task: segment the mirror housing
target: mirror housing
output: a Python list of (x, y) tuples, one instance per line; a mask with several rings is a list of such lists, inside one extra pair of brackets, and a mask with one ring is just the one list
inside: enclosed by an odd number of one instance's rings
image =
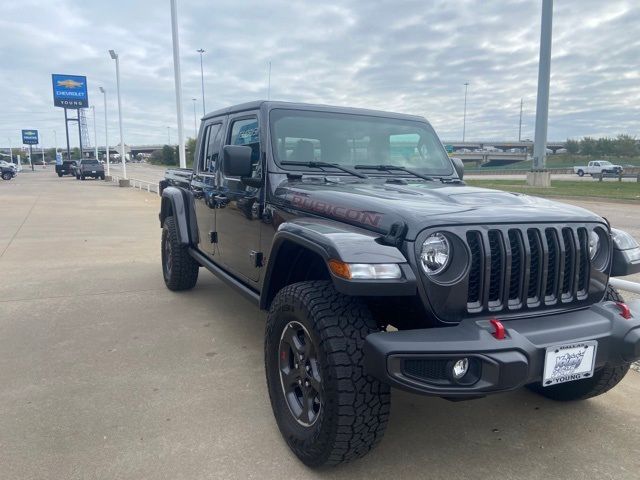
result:
[(252, 147), (241, 145), (225, 145), (223, 148), (223, 171), (224, 175), (234, 177), (250, 177), (252, 172), (252, 164), (251, 160), (252, 152)]
[(461, 181), (462, 180), (464, 176), (464, 165), (463, 161), (459, 158), (455, 157), (452, 157), (451, 160), (454, 166), (456, 172)]

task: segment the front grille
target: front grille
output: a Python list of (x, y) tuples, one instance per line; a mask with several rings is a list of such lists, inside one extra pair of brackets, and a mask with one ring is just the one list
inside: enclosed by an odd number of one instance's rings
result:
[(582, 225), (574, 227), (557, 225), (551, 226), (512, 228), (499, 228), (483, 230), (466, 230), (466, 240), (471, 254), (467, 296), (467, 309), (468, 313), (515, 311), (526, 308), (548, 307), (585, 300), (588, 294), (590, 264), (588, 250), (588, 229)]

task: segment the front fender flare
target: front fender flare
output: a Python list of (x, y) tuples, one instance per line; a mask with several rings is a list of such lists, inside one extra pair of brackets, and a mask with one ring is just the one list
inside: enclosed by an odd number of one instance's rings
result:
[(299, 218), (280, 225), (274, 237), (266, 269), (260, 304), (262, 308), (267, 308), (275, 293), (271, 284), (274, 270), (282, 265), (279, 255), (280, 250), (285, 243), (290, 242), (314, 252), (326, 262), (332, 258), (347, 263), (392, 263), (399, 264), (404, 277), (396, 280), (346, 280), (330, 273), (334, 285), (339, 292), (349, 295), (366, 296), (400, 296), (415, 295), (417, 291), (416, 278), (404, 255), (397, 247), (379, 243), (380, 235), (360, 228), (328, 220), (313, 218)]

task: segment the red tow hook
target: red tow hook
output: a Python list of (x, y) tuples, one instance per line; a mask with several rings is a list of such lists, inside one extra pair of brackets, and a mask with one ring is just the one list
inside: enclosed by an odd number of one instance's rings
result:
[(493, 335), (496, 339), (501, 340), (505, 339), (506, 335), (505, 329), (503, 325), (499, 320), (494, 318), (490, 320), (491, 325), (495, 328), (494, 329)]
[(615, 302), (617, 307), (620, 311), (620, 315), (625, 319), (631, 319), (632, 315), (630, 309), (628, 305), (622, 302)]

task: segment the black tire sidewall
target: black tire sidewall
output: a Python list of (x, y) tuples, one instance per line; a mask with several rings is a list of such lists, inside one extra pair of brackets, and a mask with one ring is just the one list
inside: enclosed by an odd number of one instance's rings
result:
[(585, 176), (584, 175), (584, 171), (580, 170), (579, 169), (577, 173), (579, 177)]

